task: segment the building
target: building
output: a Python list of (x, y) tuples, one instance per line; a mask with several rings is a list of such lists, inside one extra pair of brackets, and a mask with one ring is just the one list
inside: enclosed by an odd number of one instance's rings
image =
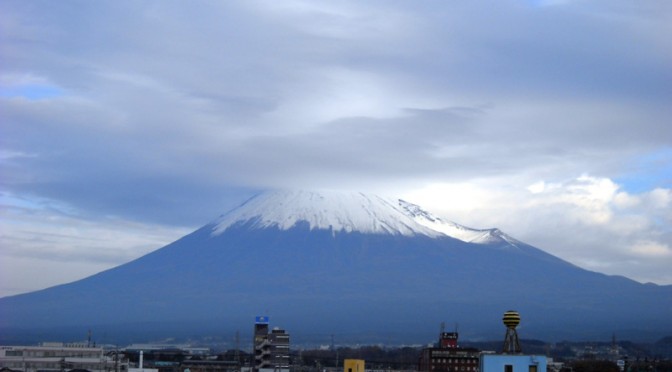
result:
[(441, 332), (437, 346), (423, 349), (418, 364), (418, 371), (429, 372), (479, 372), (479, 351), (474, 348), (463, 348), (458, 345), (458, 332)]
[(27, 372), (35, 372), (85, 370), (92, 372), (128, 371), (128, 361), (120, 359), (117, 353), (106, 354), (103, 348), (90, 346), (82, 344), (46, 343), (39, 346), (0, 346), (0, 368), (5, 368)]
[(179, 352), (185, 355), (195, 356), (203, 356), (211, 354), (211, 349), (206, 347), (194, 347), (188, 344), (132, 344), (122, 349), (126, 352), (131, 353), (138, 353), (142, 350), (145, 354), (162, 353), (169, 351), (174, 351)]
[(268, 340), (268, 334), (269, 324), (268, 317), (258, 316), (255, 320), (253, 337), (254, 361), (254, 366), (253, 370), (257, 371), (261, 369), (270, 368), (270, 343)]
[(128, 372), (159, 372), (159, 368), (145, 368), (144, 365), (143, 353), (142, 349), (139, 353), (139, 360), (137, 366), (137, 368), (130, 368), (129, 367)]
[(289, 357), (290, 337), (288, 333), (285, 330), (275, 327), (268, 336), (268, 338), (270, 345), (270, 362), (273, 369), (288, 370), (290, 363)]
[(290, 360), (289, 358), (290, 336), (286, 331), (276, 327), (269, 333), (269, 318), (265, 316), (259, 316), (255, 318), (254, 333), (254, 371), (289, 371)]
[(482, 354), (480, 360), (479, 367), (482, 372), (547, 372), (547, 360), (545, 356), (533, 355), (526, 355), (518, 354), (514, 355), (508, 354)]
[(365, 362), (364, 360), (356, 359), (345, 359), (344, 362), (344, 372), (365, 372)]
[(235, 361), (204, 360), (184, 360), (180, 365), (178, 371), (200, 372), (237, 372), (241, 370), (240, 364)]

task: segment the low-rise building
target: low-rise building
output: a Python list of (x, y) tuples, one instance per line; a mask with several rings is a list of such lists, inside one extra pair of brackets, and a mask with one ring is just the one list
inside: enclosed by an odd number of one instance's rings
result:
[(546, 356), (538, 355), (508, 354), (481, 354), (479, 366), (481, 372), (547, 372), (547, 360)]
[(128, 371), (128, 362), (119, 358), (116, 353), (106, 354), (103, 348), (77, 344), (49, 343), (38, 346), (0, 346), (0, 368), (5, 368), (27, 372), (37, 372), (83, 370), (94, 372)]

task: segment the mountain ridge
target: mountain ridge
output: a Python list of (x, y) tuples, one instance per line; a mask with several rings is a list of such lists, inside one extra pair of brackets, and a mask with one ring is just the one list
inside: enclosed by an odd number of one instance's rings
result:
[[(279, 200), (281, 193), (261, 194), (188, 235), (135, 260), (75, 282), (36, 292), (0, 299), (0, 337), (18, 337), (27, 329), (44, 329), (55, 326), (109, 328), (110, 335), (120, 330), (122, 324), (137, 324), (144, 334), (167, 333), (182, 324), (183, 332), (208, 332), (216, 326), (224, 333), (251, 322), (256, 315), (269, 315), (295, 335), (340, 333), (371, 342), (385, 338), (409, 342), (425, 342), (433, 337), (435, 325), (447, 320), (460, 323), (465, 337), (493, 337), (501, 332), (500, 313), (512, 308), (522, 312), (521, 328), (530, 337), (545, 339), (575, 339), (598, 335), (607, 337), (618, 331), (658, 336), (672, 333), (672, 286), (645, 285), (623, 277), (614, 277), (585, 270), (494, 229), (478, 230), (448, 223), (410, 203), (354, 194), (336, 198), (321, 193), (322, 202), (288, 203), (311, 194), (293, 192), (291, 198)], [(462, 240), (423, 226), (420, 222), (464, 233)], [(347, 208), (335, 218), (324, 215), (326, 206)], [(478, 234), (494, 237), (473, 242), (467, 238)], [(312, 219), (298, 218), (297, 208)], [(356, 222), (364, 221), (364, 232)]]

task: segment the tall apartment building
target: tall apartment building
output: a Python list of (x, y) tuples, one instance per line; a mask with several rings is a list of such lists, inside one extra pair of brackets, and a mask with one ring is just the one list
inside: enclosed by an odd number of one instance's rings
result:
[(262, 369), (270, 368), (270, 343), (268, 339), (269, 322), (268, 317), (262, 316), (257, 316), (255, 320), (253, 337), (254, 349), (254, 371), (258, 371)]
[(263, 372), (272, 371), (289, 371), (289, 366), (290, 362), (289, 357), (290, 335), (286, 331), (276, 327), (269, 333), (269, 321), (268, 317), (262, 316), (258, 316), (255, 320), (253, 341), (254, 339), (254, 371), (259, 371)]

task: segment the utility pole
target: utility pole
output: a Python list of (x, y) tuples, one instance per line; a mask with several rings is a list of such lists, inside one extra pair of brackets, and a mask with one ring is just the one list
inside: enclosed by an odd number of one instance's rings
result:
[(333, 349), (336, 353), (335, 366), (338, 370), (339, 362), (339, 350), (336, 348), (334, 339), (334, 335), (332, 333), (331, 338), (331, 343), (332, 351)]
[(240, 360), (240, 356), (239, 352), (240, 346), (240, 340), (239, 331), (237, 330), (235, 334), (235, 345), (234, 360), (238, 363), (239, 367), (241, 365)]

